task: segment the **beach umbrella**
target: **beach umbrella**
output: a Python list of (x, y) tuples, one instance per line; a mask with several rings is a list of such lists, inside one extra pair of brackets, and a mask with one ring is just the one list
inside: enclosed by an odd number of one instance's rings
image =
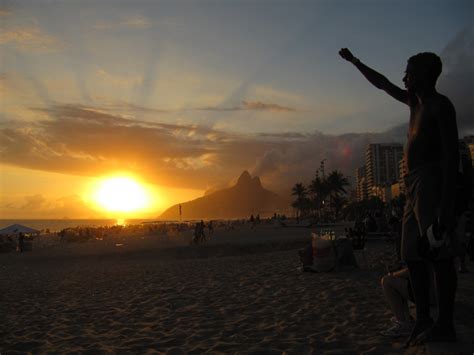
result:
[(18, 224), (14, 224), (0, 230), (0, 235), (9, 235), (22, 233), (27, 234), (38, 234), (41, 232), (37, 230), (23, 225)]

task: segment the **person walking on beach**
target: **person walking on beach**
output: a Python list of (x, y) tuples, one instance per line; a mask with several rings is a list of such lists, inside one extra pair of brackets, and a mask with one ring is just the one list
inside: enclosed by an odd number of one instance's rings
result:
[[(407, 172), (405, 179), (407, 195), (403, 219), (401, 254), (408, 267), (416, 305), (416, 323), (407, 342), (407, 347), (414, 342), (456, 341), (456, 334), (453, 321), (454, 302), (457, 285), (457, 276), (452, 257), (432, 258), (427, 259), (419, 253), (420, 240), (426, 240), (427, 233), (437, 227), (437, 235), (443, 236), (447, 233), (452, 233), (455, 228), (455, 186), (459, 159), (458, 144), (458, 134), (455, 109), (449, 99), (437, 92), (435, 86), (442, 69), (441, 59), (434, 53), (420, 53), (409, 58), (403, 80), (406, 90), (401, 89), (392, 83), (384, 76), (365, 65), (346, 48), (339, 50), (340, 56), (354, 65), (370, 83), (409, 107), (410, 115), (408, 132), (404, 155)], [(434, 269), (437, 288), (438, 318), (434, 324), (430, 315), (429, 302), (429, 267)]]

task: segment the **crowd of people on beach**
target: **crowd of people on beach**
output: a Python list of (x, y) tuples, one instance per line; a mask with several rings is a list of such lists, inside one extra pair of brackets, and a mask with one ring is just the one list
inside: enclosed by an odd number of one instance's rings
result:
[[(192, 231), (192, 237), (191, 244), (201, 244), (212, 239), (215, 229), (226, 231), (238, 231), (247, 226), (254, 230), (258, 225), (264, 223), (268, 225), (281, 218), (281, 216), (276, 214), (271, 218), (262, 219), (258, 213), (254, 218), (253, 214), (248, 219), (219, 220), (201, 220), (197, 222), (192, 221), (176, 222), (146, 222), (138, 224), (120, 224), (108, 226), (81, 226), (65, 228), (55, 232), (48, 229), (43, 229), (38, 236), (28, 236), (28, 240), (41, 239), (51, 239), (60, 243), (77, 242), (85, 242), (95, 240), (101, 241), (119, 237), (143, 237), (164, 236), (172, 238), (177, 237), (187, 232)], [(15, 249), (23, 251), (25, 237), (22, 233), (9, 236), (0, 236), (0, 250), (9, 251)]]

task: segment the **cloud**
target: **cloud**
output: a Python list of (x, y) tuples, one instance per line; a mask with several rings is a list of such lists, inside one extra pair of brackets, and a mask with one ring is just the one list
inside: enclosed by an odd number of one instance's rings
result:
[(258, 134), (258, 137), (263, 138), (274, 139), (287, 140), (291, 140), (304, 139), (308, 137), (308, 135), (303, 133), (295, 132), (287, 132), (285, 133), (262, 133)]
[(1, 8), (0, 6), (0, 17), (6, 16), (10, 16), (12, 12), (9, 10), (5, 8)]
[(220, 112), (233, 111), (259, 111), (282, 112), (293, 112), (297, 111), (296, 109), (272, 103), (266, 103), (259, 101), (242, 101), (239, 106), (229, 107), (209, 107), (197, 108), (197, 110), (208, 111), (216, 111)]
[(106, 80), (110, 83), (116, 86), (119, 86), (124, 88), (128, 88), (136, 86), (141, 85), (143, 81), (143, 77), (138, 75), (131, 76), (127, 76), (123, 75), (113, 74), (103, 69), (98, 69), (96, 72), (99, 79), (102, 80)]
[(111, 30), (123, 28), (136, 29), (145, 29), (150, 27), (154, 24), (150, 20), (145, 17), (137, 15), (138, 16), (134, 16), (128, 17), (116, 22), (104, 21), (98, 22), (91, 27), (97, 30)]
[(138, 113), (165, 113), (176, 112), (174, 111), (168, 110), (143, 106), (134, 104), (129, 102), (120, 102), (116, 103), (112, 103), (104, 106), (108, 109), (115, 111), (133, 112)]
[(5, 200), (10, 199), (12, 200), (0, 205), (0, 214), (9, 218), (25, 218), (26, 215), (30, 218), (91, 218), (91, 216), (97, 217), (101, 212), (90, 206), (79, 196), (74, 194), (57, 198), (48, 198), (41, 194), (29, 195), (20, 198), (12, 198), (7, 196)]
[(269, 181), (275, 189), (288, 191), (288, 188), (298, 182), (308, 183), (314, 176), (322, 160), (326, 158), (326, 167), (327, 171), (338, 169), (353, 179), (355, 170), (364, 164), (366, 147), (372, 143), (388, 143), (399, 142), (398, 128), (381, 133), (355, 133), (339, 135), (330, 135), (317, 132), (295, 139), (288, 140), (280, 145), (266, 150), (258, 156), (251, 171), (252, 175), (258, 175), (265, 181)]
[(280, 190), (287, 189), (297, 181), (311, 178), (322, 159), (327, 159), (328, 169), (336, 168), (351, 176), (358, 166), (363, 164), (366, 145), (372, 142), (392, 142), (395, 138), (393, 133), (330, 135), (316, 132), (308, 134), (295, 133), (269, 134), (265, 133), (248, 135), (225, 132), (201, 126), (168, 124), (135, 120), (80, 105), (54, 105), (47, 108), (34, 108), (49, 117), (27, 126), (4, 123), (0, 130), (0, 161), (5, 164), (32, 169), (86, 176), (97, 176), (106, 175), (119, 171), (125, 171), (136, 174), (149, 182), (170, 187), (205, 189), (210, 186), (224, 186), (244, 170), (252, 170), (253, 174), (259, 175), (267, 186)]
[(58, 40), (54, 37), (46, 34), (36, 27), (25, 27), (21, 28), (19, 27), (14, 29), (0, 29), (0, 45), (13, 45), (15, 48), (26, 51), (49, 51), (57, 49), (59, 44)]
[(242, 101), (242, 105), (245, 110), (269, 111), (274, 112), (286, 112), (297, 111), (294, 109), (289, 107), (285, 107), (277, 104), (269, 104), (258, 101)]
[(474, 114), (474, 45), (473, 26), (460, 32), (445, 48), (442, 52), (441, 56), (444, 66), (443, 73), (440, 78), (439, 83), (440, 91), (448, 96), (452, 101), (456, 109), (458, 126), (461, 135), (474, 134), (474, 122), (473, 118)]
[(148, 19), (142, 16), (136, 16), (128, 18), (121, 22), (121, 25), (124, 26), (134, 28), (147, 28), (152, 26), (152, 22)]
[(154, 123), (129, 119), (79, 105), (58, 105), (43, 109), (34, 109), (49, 116), (47, 120), (42, 120), (24, 127), (20, 123), (12, 124), (4, 123), (0, 131), (0, 160), (6, 164), (33, 169), (88, 176), (96, 176), (118, 171), (128, 171), (136, 173), (152, 182), (170, 186), (199, 188), (206, 185), (208, 179), (213, 180), (212, 175), (221, 173), (219, 166), (209, 167), (209, 162), (213, 161), (215, 153), (229, 145), (234, 135), (215, 131), (204, 127)]
[(38, 195), (26, 196), (25, 195), (25, 200), (24, 204), (20, 207), (20, 209), (28, 211), (32, 211), (39, 210), (43, 208), (46, 202), (46, 200), (42, 195), (36, 194)]
[(9, 79), (7, 75), (5, 73), (1, 73), (0, 76), (0, 92), (3, 95), (8, 92), (9, 83)]
[(269, 101), (288, 102), (301, 104), (305, 101), (304, 98), (297, 94), (287, 91), (269, 86), (254, 85), (250, 87), (247, 96), (250, 97), (254, 97), (258, 98), (263, 101)]

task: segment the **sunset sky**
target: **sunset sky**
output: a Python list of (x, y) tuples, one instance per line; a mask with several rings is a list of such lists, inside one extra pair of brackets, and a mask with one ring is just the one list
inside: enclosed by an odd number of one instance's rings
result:
[[(171, 205), (201, 196), (207, 190), (228, 186), (245, 170), (260, 176), (265, 186), (281, 194), (288, 194), (293, 183), (310, 181), (322, 159), (327, 159), (327, 169), (338, 168), (350, 176), (363, 162), (363, 151), (369, 142), (403, 141), (408, 109), (371, 86), (352, 65), (339, 58), (338, 49), (348, 47), (366, 64), (381, 72), (400, 87), (407, 58), (421, 51), (431, 51), (440, 55), (445, 66), (439, 82), (439, 91), (450, 97), (457, 110), (460, 136), (474, 134), (473, 86), (474, 80), (473, 1), (368, 1), (131, 1), (44, 1), (31, 1), (0, 1), (0, 218), (82, 218), (118, 216), (152, 218)], [(148, 200), (142, 209), (132, 212), (111, 212), (96, 202), (101, 183), (110, 178), (125, 176), (140, 185)]]

